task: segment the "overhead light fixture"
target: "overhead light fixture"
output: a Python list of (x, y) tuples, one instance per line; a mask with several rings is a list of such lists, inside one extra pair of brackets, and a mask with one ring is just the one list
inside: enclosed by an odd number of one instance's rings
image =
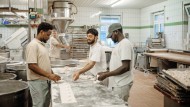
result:
[(110, 6), (119, 0), (109, 0), (107, 4), (108, 5)]
[(111, 7), (114, 7), (120, 4), (122, 0), (119, 0), (115, 1), (112, 5), (111, 3)]
[(103, 11), (98, 11), (100, 12), (94, 13), (94, 14), (89, 17), (92, 18), (101, 14), (102, 12)]

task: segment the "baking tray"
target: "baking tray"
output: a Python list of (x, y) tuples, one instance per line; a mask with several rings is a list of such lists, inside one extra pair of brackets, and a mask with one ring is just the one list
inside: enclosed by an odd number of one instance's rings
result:
[(190, 101), (190, 99), (187, 98), (183, 99), (175, 97), (170, 94), (164, 90), (156, 84), (155, 86), (154, 84), (154, 88), (166, 96), (177, 102), (181, 104), (186, 103)]
[(163, 71), (162, 73), (168, 78), (174, 82), (188, 91), (190, 91), (190, 86), (187, 86), (182, 83), (175, 78), (174, 78), (165, 72)]
[(156, 84), (159, 86), (164, 90), (176, 97), (180, 99), (189, 98), (190, 98), (190, 92), (187, 91), (183, 88), (177, 84), (172, 81), (169, 80), (163, 76), (159, 76), (161, 75), (157, 76), (158, 83)]

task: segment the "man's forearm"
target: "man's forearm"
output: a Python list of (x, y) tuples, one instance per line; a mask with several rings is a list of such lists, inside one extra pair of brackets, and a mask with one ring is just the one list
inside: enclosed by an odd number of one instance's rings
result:
[(61, 44), (56, 44), (55, 46), (59, 48), (63, 48), (63, 45)]
[(108, 78), (109, 77), (112, 76), (120, 75), (128, 71), (125, 66), (120, 66), (120, 67), (113, 71), (111, 71), (106, 74)]
[(89, 63), (88, 64), (78, 72), (81, 74), (84, 73), (91, 69), (94, 65)]

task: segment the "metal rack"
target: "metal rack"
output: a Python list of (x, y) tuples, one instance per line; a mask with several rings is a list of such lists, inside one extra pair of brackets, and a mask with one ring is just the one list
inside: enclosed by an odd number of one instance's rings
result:
[(71, 55), (73, 59), (86, 59), (88, 56), (89, 50), (90, 48), (88, 44), (87, 45), (86, 34), (68, 34), (72, 36), (71, 52)]

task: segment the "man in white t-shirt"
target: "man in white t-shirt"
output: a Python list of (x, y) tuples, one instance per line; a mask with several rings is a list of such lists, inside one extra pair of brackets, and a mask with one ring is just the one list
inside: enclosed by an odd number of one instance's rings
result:
[(49, 58), (48, 51), (45, 47), (45, 44), (49, 38), (50, 37), (53, 26), (52, 25), (48, 23), (42, 22), (43, 23), (39, 24), (37, 31), (37, 37), (35, 38), (27, 45), (26, 49), (26, 53), (27, 71), (27, 78), (30, 91), (32, 99), (32, 103), (33, 107), (49, 107), (50, 103), (51, 96), (50, 93), (50, 80), (56, 81), (60, 80), (60, 76), (57, 75), (52, 72)]
[(60, 58), (60, 49), (63, 48), (69, 49), (70, 47), (66, 45), (61, 44), (58, 40), (58, 35), (56, 30), (54, 30), (56, 29), (52, 30), (52, 33), (50, 39), (50, 46), (49, 53), (51, 60)]
[(97, 43), (98, 37), (98, 32), (97, 30), (92, 28), (87, 31), (87, 41), (90, 46), (89, 58), (89, 62), (81, 69), (75, 72), (73, 76), (73, 80), (75, 80), (75, 82), (78, 78), (79, 79), (80, 74), (84, 73), (90, 70), (91, 73), (95, 76), (97, 75), (98, 71), (102, 71), (101, 72), (106, 70), (106, 59), (105, 52), (103, 48), (99, 43), (98, 41)]
[(132, 71), (133, 65), (134, 60), (133, 59), (134, 54), (133, 47), (130, 41), (124, 37), (121, 24), (117, 23), (115, 23), (109, 26), (109, 33), (107, 37), (112, 39), (114, 43), (117, 43), (115, 47), (112, 51), (110, 62), (110, 67), (109, 65), (110, 71), (108, 72), (101, 72), (97, 74), (101, 75), (98, 77), (98, 80), (102, 80), (101, 81), (108, 77), (109, 77), (109, 83), (108, 88), (112, 90), (114, 93), (118, 94), (120, 98), (127, 102), (128, 101), (129, 93), (130, 90), (133, 83), (133, 75)]

